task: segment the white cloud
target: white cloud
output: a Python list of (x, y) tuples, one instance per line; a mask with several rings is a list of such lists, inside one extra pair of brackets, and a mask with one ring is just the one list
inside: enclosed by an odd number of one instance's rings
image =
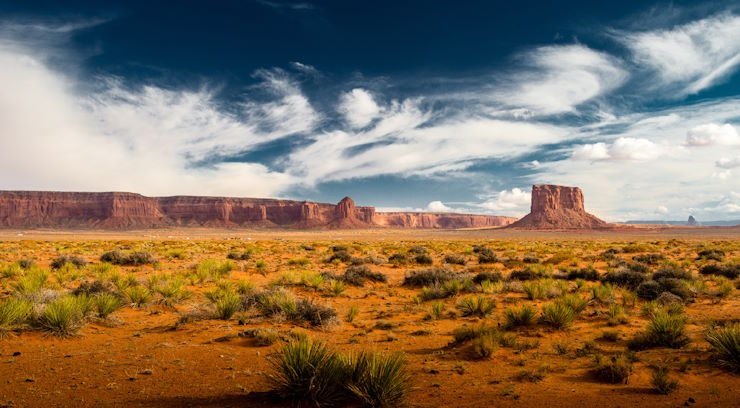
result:
[(572, 153), (571, 158), (575, 160), (588, 160), (592, 161), (611, 160), (625, 160), (642, 161), (655, 159), (663, 154), (662, 148), (651, 141), (643, 138), (620, 137), (611, 144), (607, 144), (602, 142), (591, 144), (582, 145), (575, 148)]
[(365, 90), (360, 88), (355, 88), (341, 96), (338, 111), (343, 114), (350, 125), (355, 128), (362, 128), (366, 126), (381, 113), (381, 109), (375, 101), (372, 94)]
[(427, 206), (427, 210), (433, 212), (449, 212), (453, 211), (452, 209), (448, 207), (441, 201), (431, 201)]
[(661, 86), (673, 86), (679, 88), (681, 94), (693, 94), (721, 82), (737, 69), (740, 62), (740, 17), (732, 14), (723, 14), (688, 23), (665, 30), (656, 30), (637, 33), (620, 33), (620, 36), (633, 53), (635, 61), (638, 65), (651, 69), (657, 76)]
[(695, 126), (688, 131), (685, 144), (688, 146), (706, 146), (717, 145), (730, 146), (740, 144), (740, 138), (735, 128), (729, 124), (719, 125), (712, 123)]
[(665, 206), (661, 206), (663, 205), (656, 207), (656, 212), (660, 214), (667, 214), (668, 212), (668, 208)]
[(483, 202), (475, 205), (481, 208), (503, 214), (519, 216), (528, 213), (531, 203), (531, 192), (518, 188), (512, 188), (514, 189), (500, 191), (493, 197)]
[(740, 167), (740, 156), (732, 158), (727, 158), (725, 157), (721, 158), (715, 162), (716, 167), (718, 167), (724, 169), (731, 169)]
[(602, 95), (620, 86), (626, 79), (628, 75), (621, 67), (618, 61), (607, 54), (596, 51), (579, 44), (574, 45), (540, 47), (525, 55), (525, 61), (529, 68), (507, 80), (513, 85), (501, 85), (503, 89), (494, 93), (502, 103), (517, 108), (525, 107), (539, 114), (555, 114), (575, 111), (577, 106)]

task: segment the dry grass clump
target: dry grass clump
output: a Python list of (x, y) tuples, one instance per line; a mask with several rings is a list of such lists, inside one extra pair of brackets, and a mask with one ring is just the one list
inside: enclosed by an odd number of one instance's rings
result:
[(361, 265), (359, 266), (349, 266), (341, 278), (345, 282), (354, 286), (364, 286), (365, 280), (376, 282), (387, 283), (387, 276), (380, 272), (375, 272), (365, 265)]
[(595, 366), (593, 370), (595, 377), (601, 381), (614, 384), (621, 383), (626, 383), (632, 371), (632, 360), (627, 355), (623, 354), (607, 357), (606, 357), (598, 353), (595, 356)]
[(484, 296), (469, 296), (471, 297), (466, 297), (459, 300), (456, 306), (463, 316), (471, 316), (484, 317), (492, 313), (495, 307), (495, 302), (491, 299)]
[(561, 302), (555, 302), (543, 306), (540, 318), (541, 323), (557, 329), (564, 329), (571, 326), (575, 317), (575, 311)]
[(680, 348), (689, 343), (690, 339), (686, 334), (686, 315), (675, 313), (661, 309), (654, 312), (645, 330), (629, 341), (628, 346), (631, 350), (643, 350), (648, 348), (657, 347)]
[(318, 304), (311, 300), (301, 298), (297, 298), (291, 293), (282, 289), (270, 290), (255, 295), (256, 306), (264, 315), (269, 317), (276, 316), (284, 317), (296, 323), (308, 322), (312, 326), (323, 326), (328, 325), (336, 321), (336, 311), (330, 307)]
[(126, 252), (115, 250), (103, 254), (100, 258), (101, 262), (103, 262), (115, 265), (128, 266), (137, 266), (149, 264), (155, 264), (157, 261), (151, 253), (142, 251)]
[(86, 261), (81, 256), (77, 255), (60, 255), (53, 260), (50, 264), (51, 269), (60, 269), (68, 264), (80, 269), (86, 265)]
[(429, 269), (417, 270), (413, 270), (406, 273), (404, 278), (403, 285), (406, 286), (414, 286), (419, 287), (436, 285), (440, 285), (452, 280), (457, 280), (459, 275), (445, 268), (427, 268)]
[(722, 327), (709, 328), (704, 335), (705, 339), (709, 342), (716, 357), (716, 360), (719, 365), (735, 373), (740, 374), (740, 324), (735, 324)]
[(537, 319), (537, 313), (534, 307), (527, 305), (523, 305), (517, 309), (511, 308), (506, 308), (504, 311), (504, 317), (506, 321), (506, 328), (512, 328), (529, 326), (535, 324)]

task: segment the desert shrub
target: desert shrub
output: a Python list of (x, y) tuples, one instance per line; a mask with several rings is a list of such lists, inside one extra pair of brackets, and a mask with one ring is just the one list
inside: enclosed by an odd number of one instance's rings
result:
[(50, 273), (46, 270), (34, 268), (35, 269), (28, 270), (24, 275), (17, 279), (13, 286), (14, 290), (20, 295), (26, 297), (31, 297), (46, 285)]
[(696, 260), (708, 260), (723, 261), (725, 254), (725, 252), (719, 249), (706, 249), (698, 252)]
[(523, 305), (517, 309), (511, 308), (506, 308), (504, 311), (504, 317), (506, 321), (505, 327), (509, 328), (513, 328), (532, 325), (536, 322), (536, 311), (534, 307), (527, 305)]
[(375, 282), (387, 282), (387, 276), (380, 272), (374, 272), (368, 267), (364, 265), (358, 266), (349, 266), (346, 270), (342, 278), (347, 283), (356, 286), (363, 286), (365, 281), (368, 280)]
[(542, 307), (542, 313), (539, 321), (556, 329), (564, 329), (572, 325), (575, 315), (573, 310), (561, 303), (551, 303)]
[(442, 284), (448, 281), (457, 279), (457, 274), (447, 269), (439, 268), (431, 268), (427, 269), (410, 271), (404, 277), (403, 285), (408, 286), (429, 286), (437, 284)]
[(577, 294), (569, 294), (571, 295), (566, 295), (556, 300), (556, 303), (560, 303), (574, 311), (575, 314), (577, 315), (584, 311), (588, 304), (588, 300), (584, 299), (584, 298)]
[(453, 334), (454, 342), (458, 344), (464, 343), (486, 335), (494, 335), (498, 333), (498, 331), (495, 327), (482, 324), (477, 326), (472, 326), (464, 325), (457, 328), (453, 330)]
[(30, 301), (25, 299), (14, 297), (10, 297), (0, 303), (0, 339), (4, 332), (11, 330), (25, 321), (31, 314), (33, 310), (33, 303)]
[(440, 319), (444, 311), (445, 307), (444, 303), (439, 301), (437, 302), (433, 302), (431, 306), (429, 317), (430, 318), (434, 320), (436, 320)]
[(663, 291), (662, 286), (658, 282), (651, 280), (643, 282), (636, 289), (637, 296), (643, 299), (652, 300), (657, 299)]
[(704, 336), (711, 346), (716, 358), (716, 362), (721, 366), (733, 372), (740, 374), (740, 324), (735, 324), (722, 327), (709, 328), (705, 333)]
[(509, 277), (510, 280), (520, 280), (520, 281), (541, 279), (542, 278), (547, 277), (548, 273), (547, 269), (538, 265), (531, 265), (519, 270), (512, 271)]
[(423, 287), (420, 295), (422, 300), (427, 300), (447, 298), (458, 294), (463, 291), (473, 291), (473, 284), (471, 280), (467, 279), (464, 280), (454, 279), (445, 282), (441, 285), (437, 283), (428, 287)]
[(100, 293), (94, 297), (94, 303), (99, 317), (105, 319), (111, 314), (123, 305), (120, 298), (110, 293)]
[(600, 256), (602, 259), (609, 260), (613, 259), (617, 256), (615, 255), (623, 252), (621, 248), (609, 248), (601, 253)]
[(487, 334), (476, 338), (472, 342), (472, 349), (475, 357), (481, 359), (490, 358), (497, 349), (498, 347), (498, 340), (496, 336), (492, 334)]
[(482, 271), (478, 273), (473, 277), (473, 282), (480, 284), (485, 281), (492, 282), (497, 282), (503, 280), (502, 274), (498, 271)]
[(0, 269), (0, 276), (4, 278), (12, 278), (22, 274), (24, 270), (18, 263), (13, 263), (11, 264), (3, 265)]
[(530, 254), (528, 254), (523, 256), (522, 261), (523, 263), (528, 264), (538, 264), (542, 261), (536, 255)]
[(300, 339), (280, 346), (278, 352), (268, 358), (272, 371), (272, 375), (267, 377), (282, 397), (288, 399), (297, 405), (306, 403), (318, 406), (330, 405), (338, 402), (342, 395), (343, 376), (345, 369), (341, 359), (322, 342), (305, 339)]
[(567, 277), (568, 280), (572, 280), (581, 279), (588, 281), (594, 281), (599, 280), (599, 275), (597, 270), (593, 266), (589, 266), (589, 267), (577, 269), (572, 269), (568, 272)]
[(353, 265), (358, 265), (369, 264), (380, 265), (388, 263), (386, 259), (379, 257), (373, 256), (363, 257), (352, 257), (350, 263)]
[(674, 266), (664, 266), (657, 271), (653, 274), (652, 279), (659, 282), (664, 279), (671, 279), (690, 280), (693, 278), (690, 272), (678, 267)]
[(281, 340), (285, 339), (277, 330), (270, 328), (255, 328), (253, 329), (248, 329), (244, 331), (239, 334), (240, 337), (245, 337), (253, 339), (257, 346), (269, 346)]
[(430, 255), (426, 254), (419, 254), (414, 257), (414, 261), (418, 264), (423, 265), (432, 265), (433, 263), (433, 259)]
[(329, 292), (334, 296), (338, 296), (342, 294), (346, 289), (346, 285), (345, 284), (342, 280), (330, 279), (329, 282)]
[(151, 292), (147, 288), (143, 286), (136, 285), (127, 287), (123, 292), (125, 296), (131, 305), (136, 307), (140, 307), (146, 304), (151, 300), (152, 296)]
[(392, 254), (389, 258), (389, 262), (392, 264), (397, 265), (404, 265), (408, 263), (408, 259), (406, 255), (404, 254), (398, 253), (394, 253), (396, 254)]
[(489, 248), (485, 247), (483, 248), (479, 248), (481, 249), (477, 252), (478, 254), (478, 261), (480, 264), (487, 263), (493, 263), (498, 262), (498, 259), (495, 253)]
[(333, 245), (329, 248), (332, 253), (341, 252), (346, 252), (348, 251), (348, 247), (344, 245)]
[(295, 259), (290, 259), (287, 263), (292, 266), (306, 266), (310, 264), (310, 260), (306, 258), (293, 258)]
[(535, 282), (527, 281), (522, 284), (522, 288), (527, 297), (527, 299), (531, 300), (544, 299), (547, 295), (547, 287), (544, 283), (540, 282)]
[(208, 276), (215, 279), (224, 277), (229, 275), (229, 274), (236, 266), (229, 260), (223, 261), (215, 259), (203, 259), (194, 266), (194, 273), (199, 276), (199, 280), (203, 281)]
[(411, 378), (406, 368), (406, 361), (401, 353), (385, 354), (377, 352), (362, 352), (342, 359), (344, 363), (346, 376), (344, 380), (346, 390), (364, 406), (373, 407), (393, 407), (402, 405), (410, 388)]
[(444, 262), (449, 264), (464, 265), (465, 265), (466, 261), (466, 259), (464, 256), (456, 254), (446, 254), (444, 258)]
[(740, 274), (740, 264), (721, 265), (713, 264), (709, 264), (702, 266), (699, 272), (703, 275), (716, 275), (723, 276), (729, 279), (736, 279)]
[(356, 305), (351, 305), (349, 309), (345, 318), (345, 320), (349, 323), (353, 322), (355, 318), (359, 315), (359, 307)]
[(632, 257), (633, 260), (637, 262), (650, 265), (654, 265), (666, 259), (663, 254), (653, 253), (643, 254), (637, 255)]
[(327, 258), (325, 262), (332, 262), (336, 261), (343, 262), (350, 262), (352, 258), (348, 251), (346, 250), (336, 250)]
[(60, 336), (68, 336), (74, 334), (79, 328), (84, 317), (84, 311), (77, 297), (71, 296), (64, 296), (53, 301), (47, 305), (39, 315), (38, 320), (41, 327), (55, 335)]
[(408, 254), (413, 255), (423, 255), (428, 253), (428, 250), (424, 247), (419, 245), (415, 245), (415, 246), (410, 247), (407, 251)]
[(311, 300), (305, 299), (297, 299), (288, 291), (277, 289), (279, 290), (267, 291), (256, 295), (256, 304), (259, 310), (266, 316), (282, 315), (294, 322), (299, 323), (307, 322), (312, 326), (321, 326), (330, 324), (336, 320), (336, 312), (331, 307), (318, 304)]
[(242, 305), (242, 300), (240, 296), (229, 287), (224, 287), (208, 293), (206, 297), (212, 302), (216, 309), (216, 317), (223, 320), (229, 320), (235, 313), (241, 309)]
[(610, 284), (606, 283), (599, 285), (593, 285), (591, 288), (592, 298), (597, 301), (601, 303), (607, 303), (612, 301), (614, 297), (614, 288)]
[(52, 261), (50, 265), (51, 269), (61, 269), (64, 265), (69, 264), (79, 269), (83, 268), (87, 262), (83, 258), (77, 255), (60, 255)]
[(76, 296), (82, 294), (90, 296), (94, 296), (98, 294), (105, 293), (110, 293), (113, 289), (111, 284), (97, 280), (90, 282), (87, 281), (80, 283), (80, 285), (72, 291), (72, 294)]
[(471, 296), (460, 299), (456, 306), (463, 316), (475, 316), (484, 317), (491, 313), (495, 307), (495, 303), (489, 298), (482, 296)]
[(643, 273), (624, 268), (622, 268), (616, 271), (612, 271), (605, 274), (602, 280), (603, 282), (627, 288), (634, 291), (637, 287), (648, 279), (647, 275)]
[(100, 258), (101, 262), (109, 263), (114, 265), (131, 266), (137, 266), (149, 264), (155, 264), (157, 261), (151, 253), (142, 251), (137, 251), (126, 253), (119, 250), (114, 250), (103, 254)]
[(627, 318), (621, 305), (615, 303), (610, 305), (607, 314), (607, 321), (608, 325), (613, 326), (626, 323), (627, 322)]
[(664, 363), (660, 363), (654, 367), (654, 370), (651, 379), (651, 383), (654, 390), (661, 394), (665, 395), (669, 394), (678, 388), (678, 381), (668, 378), (669, 370), (668, 366)]
[(573, 252), (568, 250), (569, 251), (560, 251), (555, 253), (548, 259), (544, 263), (548, 264), (555, 265), (571, 260), (575, 255)]
[(32, 268), (36, 266), (36, 263), (34, 259), (26, 258), (22, 259), (21, 259), (16, 262), (19, 267), (25, 270), (31, 269)]
[(227, 259), (241, 261), (245, 261), (250, 259), (251, 257), (251, 252), (249, 251), (230, 251), (227, 255)]
[(690, 340), (686, 334), (686, 317), (681, 314), (673, 314), (659, 309), (652, 317), (646, 329), (629, 341), (628, 345), (631, 350), (641, 350), (654, 347), (680, 348), (689, 343)]
[(623, 354), (610, 357), (605, 357), (597, 353), (595, 357), (596, 363), (594, 370), (593, 370), (595, 377), (601, 381), (614, 384), (625, 382), (627, 381), (632, 371), (632, 362), (630, 358)]
[(644, 244), (631, 243), (622, 247), (622, 252), (625, 253), (632, 253), (645, 252), (648, 250), (648, 246)]

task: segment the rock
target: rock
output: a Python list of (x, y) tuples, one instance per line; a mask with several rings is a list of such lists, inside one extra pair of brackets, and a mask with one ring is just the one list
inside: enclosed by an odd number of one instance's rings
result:
[(699, 224), (695, 218), (694, 219), (693, 215), (690, 215), (688, 218), (687, 225), (691, 226), (695, 226), (699, 225)]
[(525, 229), (563, 229), (567, 230), (580, 229), (605, 229), (612, 228), (611, 225), (585, 211), (583, 191), (579, 188), (553, 185), (533, 185), (531, 199), (531, 210), (529, 214), (508, 226), (508, 228)]
[(133, 193), (117, 192), (95, 193), (26, 191), (0, 191), (0, 227), (11, 228), (85, 228), (108, 229), (136, 229), (174, 227), (203, 227), (226, 228), (248, 227), (271, 228), (359, 228), (382, 227), (411, 228), (463, 228), (503, 226), (514, 222), (513, 218), (496, 216), (440, 213), (376, 212), (374, 207), (358, 207), (351, 198), (345, 197), (337, 205), (304, 201), (269, 199), (192, 196), (148, 197)]

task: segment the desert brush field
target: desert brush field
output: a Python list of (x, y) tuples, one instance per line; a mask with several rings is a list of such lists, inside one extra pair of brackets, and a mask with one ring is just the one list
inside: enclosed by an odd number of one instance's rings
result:
[(446, 233), (354, 231), (343, 235), (329, 232), (208, 236), (96, 235), (4, 235), (0, 247), (0, 406), (444, 406), (522, 405), (527, 406), (736, 406), (740, 405), (740, 241), (736, 232), (625, 234), (511, 233), (478, 231)]

